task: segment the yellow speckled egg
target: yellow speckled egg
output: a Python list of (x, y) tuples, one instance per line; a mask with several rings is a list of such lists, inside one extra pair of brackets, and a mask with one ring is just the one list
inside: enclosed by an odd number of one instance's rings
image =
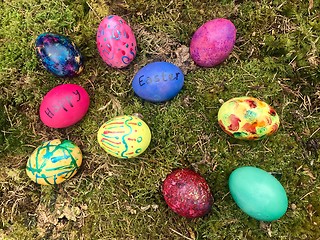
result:
[(82, 155), (81, 151), (78, 146), (77, 146), (68, 140), (62, 140), (57, 139), (45, 142), (37, 148), (34, 151), (29, 158), (26, 167), (26, 171), (28, 176), (35, 182), (39, 184), (46, 185), (53, 185), (61, 183), (75, 175), (81, 165), (82, 161)]
[(137, 117), (133, 116), (123, 115), (125, 116), (119, 116), (109, 120), (101, 126), (98, 132), (97, 138), (100, 146), (108, 153), (113, 156), (120, 158), (130, 158), (135, 157), (139, 155), (145, 151), (149, 145), (151, 140), (151, 134), (150, 130), (148, 126), (144, 121)]
[(258, 99), (251, 97), (236, 97), (238, 98), (233, 98), (224, 103), (220, 108), (218, 114), (218, 121), (221, 128), (229, 135), (234, 137), (238, 139), (249, 140), (256, 140), (261, 139), (272, 134), (276, 132), (280, 124), (278, 115), (274, 109), (266, 103)]

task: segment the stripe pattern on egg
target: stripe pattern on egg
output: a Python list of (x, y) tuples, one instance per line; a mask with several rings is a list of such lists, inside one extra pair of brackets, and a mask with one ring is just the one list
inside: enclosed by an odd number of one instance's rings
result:
[(135, 157), (139, 155), (145, 151), (149, 145), (151, 140), (151, 132), (147, 124), (141, 119), (137, 117), (133, 116), (124, 115), (113, 118), (108, 121), (101, 126), (98, 132), (97, 137), (99, 144), (107, 153), (118, 158), (130, 158)]

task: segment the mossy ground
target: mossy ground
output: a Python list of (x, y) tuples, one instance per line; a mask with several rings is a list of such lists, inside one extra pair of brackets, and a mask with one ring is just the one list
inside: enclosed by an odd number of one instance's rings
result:
[[(192, 1), (172, 0), (157, 1), (49, 0), (6, 0), (0, 2), (1, 25), (0, 30), (0, 153), (1, 159), (0, 185), (0, 239), (280, 239), (320, 239), (320, 210), (319, 157), (320, 135), (320, 70), (319, 66), (320, 34), (320, 6), (318, 1), (229, 1)], [(228, 59), (221, 66), (206, 69), (194, 66), (190, 60), (179, 63), (185, 71), (185, 85), (181, 93), (174, 99), (164, 104), (154, 104), (142, 101), (133, 94), (130, 82), (137, 70), (149, 62), (160, 59), (178, 63), (182, 47), (188, 47), (193, 33), (202, 23), (217, 17), (230, 18), (238, 29), (236, 46)], [(235, 167), (251, 165), (276, 173), (288, 193), (289, 205), (287, 213), (280, 220), (270, 223), (259, 222), (241, 212), (228, 193), (227, 178)], [(281, 119), (280, 130), (274, 135), (261, 141), (249, 142), (235, 140), (227, 136), (217, 125), (217, 113), (222, 100), (244, 95), (253, 96), (264, 100), (276, 109)], [(25, 172), (26, 161), (33, 150), (44, 141), (56, 138), (71, 139), (83, 150), (84, 161), (80, 172), (70, 180), (56, 187), (40, 186), (29, 180)], [(203, 218), (190, 220), (178, 216), (167, 207), (160, 193), (160, 184), (173, 168), (191, 167), (207, 179), (215, 199), (211, 214)], [(96, 143), (96, 133), (103, 122), (115, 115), (141, 113), (151, 129), (153, 138), (148, 150), (138, 158), (127, 160), (116, 159), (107, 155)], [(91, 98), (90, 109), (84, 120), (71, 128), (56, 130), (45, 127), (39, 119), (38, 110), (43, 95), (55, 85), (71, 82), (80, 84), (87, 89)], [(96, 29), (103, 17), (110, 14), (122, 15), (134, 29), (139, 47), (137, 57), (128, 68), (120, 70), (110, 68), (101, 59), (96, 49), (95, 40)], [(71, 79), (63, 79), (53, 76), (42, 67), (35, 55), (34, 42), (37, 35), (46, 31), (67, 35), (76, 43), (85, 58), (85, 71), (78, 77)]]

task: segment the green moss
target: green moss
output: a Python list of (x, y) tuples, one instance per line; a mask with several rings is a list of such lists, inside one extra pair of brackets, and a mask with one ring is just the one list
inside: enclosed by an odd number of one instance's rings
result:
[[(319, 108), (319, 28), (319, 4), (316, 0), (310, 10), (308, 2), (292, 1), (206, 1), (105, 1), (97, 0), (60, 1), (17, 0), (0, 2), (1, 23), (0, 28), (0, 142), (1, 190), (0, 197), (1, 213), (0, 238), (12, 239), (170, 239), (314, 239), (319, 236), (319, 154), (316, 144), (320, 140), (319, 121), (320, 117)], [(130, 82), (137, 70), (154, 59), (171, 60), (177, 47), (189, 44), (194, 31), (205, 22), (218, 17), (230, 18), (237, 28), (237, 42), (232, 54), (222, 65), (212, 68), (193, 67), (185, 77), (185, 85), (177, 97), (165, 104), (155, 104), (143, 101), (133, 94)], [(277, 174), (289, 197), (289, 208), (285, 216), (269, 225), (262, 224), (244, 214), (236, 205), (228, 192), (228, 177), (235, 168), (246, 165), (253, 165)], [(275, 108), (281, 119), (280, 128), (276, 134), (260, 141), (249, 142), (236, 140), (226, 135), (217, 124), (217, 114), (222, 102), (237, 96), (253, 96), (261, 99)], [(80, 147), (83, 153), (83, 164), (81, 170), (70, 180), (55, 188), (35, 185), (25, 174), (25, 165), (29, 155), (41, 142), (55, 138), (70, 139)], [(167, 207), (161, 194), (161, 183), (173, 168), (191, 167), (207, 179), (215, 199), (211, 213), (202, 219), (186, 219), (178, 216)], [(115, 115), (141, 113), (152, 132), (152, 141), (145, 153), (135, 159), (121, 160), (107, 155), (96, 142), (96, 133), (104, 122)], [(45, 93), (58, 84), (70, 82), (80, 84), (89, 92), (91, 101), (89, 111), (81, 122), (67, 129), (51, 129), (43, 125), (38, 116), (39, 105)], [(140, 49), (134, 62), (124, 69), (112, 69), (103, 62), (96, 49), (95, 36), (98, 25), (102, 18), (109, 14), (122, 15), (139, 33), (137, 40)], [(46, 31), (68, 35), (77, 44), (85, 59), (85, 70), (80, 76), (72, 79), (63, 79), (53, 76), (42, 67), (34, 52), (34, 42), (37, 35)], [(45, 211), (50, 220), (45, 221), (39, 215)], [(314, 145), (310, 147), (310, 138)]]

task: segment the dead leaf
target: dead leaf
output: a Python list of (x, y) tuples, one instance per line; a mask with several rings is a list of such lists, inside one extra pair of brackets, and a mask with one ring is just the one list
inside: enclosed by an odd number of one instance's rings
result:
[(80, 215), (81, 211), (79, 207), (75, 207), (65, 206), (62, 212), (58, 218), (60, 218), (60, 219), (65, 217), (67, 219), (72, 221), (76, 221), (78, 216)]
[(18, 169), (9, 169), (7, 173), (7, 175), (13, 179), (13, 180), (18, 181), (20, 180), (19, 173), (20, 173)]
[(190, 238), (195, 240), (196, 238), (196, 237), (195, 233), (191, 227), (188, 227), (188, 231), (190, 235)]
[(304, 171), (302, 172), (311, 178), (313, 180), (315, 180), (317, 178), (315, 177), (314, 176), (310, 170), (309, 168), (303, 168)]
[(309, 8), (308, 6), (309, 11), (313, 8), (314, 4), (314, 1), (313, 0), (309, 0)]

